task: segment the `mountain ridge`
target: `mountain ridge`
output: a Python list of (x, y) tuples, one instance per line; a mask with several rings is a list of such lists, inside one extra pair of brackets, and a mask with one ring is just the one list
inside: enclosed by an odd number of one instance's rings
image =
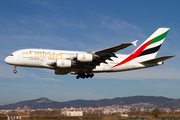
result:
[[(174, 99), (161, 96), (132, 96), (128, 97), (118, 97), (110, 99), (104, 98), (105, 99), (95, 100), (84, 100), (82, 99), (72, 100), (64, 102), (59, 102), (51, 100), (45, 97), (37, 98), (39, 99), (21, 101), (16, 103), (9, 104), (1, 106), (0, 105), (0, 109), (15, 109), (18, 107), (23, 108), (24, 106), (28, 106), (29, 108), (38, 109), (43, 109), (50, 108), (61, 109), (65, 107), (69, 108), (72, 107), (96, 107), (100, 106), (102, 107), (114, 105), (127, 105), (137, 103), (150, 103), (155, 105), (158, 107), (164, 107), (169, 106), (167, 107), (172, 109), (176, 108), (178, 105), (176, 104), (180, 103), (180, 99)], [(180, 109), (180, 104), (179, 107)]]

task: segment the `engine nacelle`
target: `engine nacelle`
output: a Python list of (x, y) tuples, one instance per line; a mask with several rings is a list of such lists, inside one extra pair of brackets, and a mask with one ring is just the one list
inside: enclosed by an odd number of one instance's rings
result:
[(93, 58), (93, 55), (92, 54), (84, 53), (78, 53), (77, 56), (77, 60), (81, 62), (92, 62)]
[(57, 59), (56, 64), (56, 66), (62, 68), (66, 68), (71, 67), (72, 63), (71, 60), (61, 59)]

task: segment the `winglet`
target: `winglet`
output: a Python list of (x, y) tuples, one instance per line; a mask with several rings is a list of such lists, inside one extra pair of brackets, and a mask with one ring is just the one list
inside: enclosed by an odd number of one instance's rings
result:
[(135, 46), (137, 45), (137, 41), (139, 40), (137, 40), (131, 43)]

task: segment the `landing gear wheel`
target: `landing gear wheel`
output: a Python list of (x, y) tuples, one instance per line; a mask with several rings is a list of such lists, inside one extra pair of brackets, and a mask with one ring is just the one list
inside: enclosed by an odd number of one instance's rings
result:
[(93, 72), (90, 76), (91, 79), (94, 75)]
[(12, 66), (14, 67), (14, 71), (12, 72), (17, 73), (16, 66)]
[(17, 70), (12, 71), (16, 74), (17, 72)]
[(91, 78), (95, 75), (93, 73), (85, 72), (87, 73), (83, 72), (82, 72), (78, 73), (78, 75), (76, 77), (77, 79), (82, 78), (83, 79), (87, 78)]

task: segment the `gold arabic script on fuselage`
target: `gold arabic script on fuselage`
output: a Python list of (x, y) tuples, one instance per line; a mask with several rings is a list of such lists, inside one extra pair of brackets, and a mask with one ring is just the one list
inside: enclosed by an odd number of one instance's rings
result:
[(60, 59), (73, 57), (73, 55), (71, 54), (66, 54), (51, 52), (41, 52), (33, 51), (29, 51), (29, 57), (34, 58), (43, 58), (56, 59)]

